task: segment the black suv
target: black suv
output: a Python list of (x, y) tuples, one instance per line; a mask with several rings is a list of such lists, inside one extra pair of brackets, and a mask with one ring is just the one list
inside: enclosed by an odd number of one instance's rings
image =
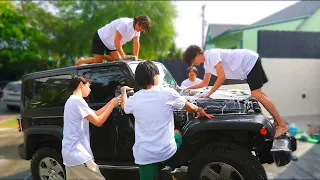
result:
[[(213, 113), (215, 117), (211, 119), (203, 118), (198, 120), (194, 118), (195, 114), (180, 110), (174, 112), (175, 122), (175, 127), (183, 133), (183, 143), (178, 151), (164, 167), (177, 168), (184, 166), (188, 166), (188, 178), (192, 180), (215, 179), (234, 179), (251, 180), (267, 179), (262, 163), (275, 163), (279, 166), (287, 165), (290, 161), (292, 151), (296, 151), (296, 139), (288, 133), (277, 140), (274, 139), (275, 129), (270, 119), (263, 115), (258, 102), (250, 96), (250, 92), (237, 90), (220, 89), (216, 93), (216, 98), (198, 98), (192, 95), (208, 91), (207, 89), (188, 91), (180, 89), (167, 69), (160, 63), (156, 63), (160, 71), (160, 85), (174, 88), (189, 101), (201, 106), (209, 113)], [(28, 160), (32, 159), (31, 164), (32, 175), (35, 180), (56, 179), (65, 179), (65, 172), (61, 155), (61, 146), (63, 127), (63, 116), (64, 104), (72, 93), (69, 84), (72, 77), (77, 74), (84, 75), (92, 79), (91, 94), (86, 99), (91, 109), (98, 109), (114, 97), (120, 95), (120, 87), (125, 85), (135, 87), (134, 73), (139, 61), (120, 61), (63, 68), (28, 74), (23, 77), (22, 86), (21, 119), (19, 119), (20, 128), (24, 134), (24, 143), (19, 146), (19, 153), (22, 158)], [(101, 169), (137, 169), (133, 159), (132, 148), (134, 141), (134, 116), (125, 114), (120, 108), (115, 108), (109, 118), (101, 128), (90, 124), (90, 142), (96, 162)]]

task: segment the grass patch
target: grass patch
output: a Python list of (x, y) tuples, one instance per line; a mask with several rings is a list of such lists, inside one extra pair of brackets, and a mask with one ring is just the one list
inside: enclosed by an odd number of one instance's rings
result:
[(13, 118), (11, 119), (2, 121), (1, 123), (0, 121), (0, 128), (17, 128), (18, 127), (17, 122), (17, 118)]

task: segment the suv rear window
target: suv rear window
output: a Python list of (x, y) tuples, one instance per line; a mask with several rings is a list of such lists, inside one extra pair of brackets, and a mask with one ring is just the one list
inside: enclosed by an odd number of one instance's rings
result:
[(54, 76), (35, 79), (26, 80), (25, 82), (24, 93), (24, 106), (27, 108), (51, 107), (60, 106), (64, 106), (65, 103), (71, 94), (72, 94), (73, 90), (74, 89), (70, 88), (70, 84), (72, 77), (71, 75), (61, 75), (57, 76)]

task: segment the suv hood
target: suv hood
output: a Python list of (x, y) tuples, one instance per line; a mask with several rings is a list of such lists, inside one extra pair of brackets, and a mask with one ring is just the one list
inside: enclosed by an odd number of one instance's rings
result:
[(197, 105), (205, 109), (207, 113), (222, 114), (244, 114), (261, 113), (261, 110), (258, 101), (252, 97), (250, 91), (246, 90), (230, 89), (219, 89), (215, 92), (208, 98), (202, 98), (196, 97), (200, 94), (210, 92), (208, 91), (212, 88), (211, 87), (193, 90), (180, 90), (180, 94), (185, 97), (188, 101)]

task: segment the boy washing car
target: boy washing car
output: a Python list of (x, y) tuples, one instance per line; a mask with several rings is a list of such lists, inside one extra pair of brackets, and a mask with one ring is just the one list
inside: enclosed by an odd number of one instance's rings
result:
[(197, 118), (204, 116), (211, 119), (213, 115), (207, 113), (200, 107), (188, 102), (182, 97), (172, 88), (162, 87), (158, 86), (159, 81), (158, 79), (159, 71), (156, 65), (151, 61), (143, 61), (137, 67), (135, 73), (135, 80), (140, 90), (127, 99), (126, 91), (131, 90), (132, 88), (125, 86), (121, 88), (121, 106), (124, 110), (126, 114), (133, 114), (135, 118), (135, 143), (133, 147), (133, 154), (135, 159), (135, 163), (139, 165), (140, 180), (151, 180), (155, 178), (158, 170), (159, 170), (159, 163), (167, 160), (173, 156), (182, 143), (182, 137), (180, 132), (174, 129), (174, 124), (173, 109), (184, 109), (190, 112), (198, 113)]
[(275, 138), (276, 138), (287, 132), (289, 129), (285, 122), (281, 117), (272, 101), (262, 92), (261, 88), (268, 80), (261, 64), (260, 56), (256, 52), (246, 49), (212, 49), (204, 51), (203, 49), (196, 45), (190, 45), (186, 50), (183, 55), (183, 59), (189, 66), (194, 65), (199, 66), (203, 61), (204, 65), (205, 73), (203, 80), (199, 83), (195, 85), (189, 87), (186, 89), (194, 89), (203, 87), (208, 85), (212, 74), (217, 76), (217, 79), (208, 94), (205, 94), (201, 97), (208, 97), (216, 91), (223, 83), (225, 79), (237, 79), (241, 80), (246, 79), (249, 86), (251, 90), (251, 95), (259, 101), (267, 110), (273, 117), (278, 127), (275, 134)]
[(95, 111), (91, 109), (83, 98), (88, 96), (90, 93), (90, 80), (84, 76), (80, 76), (76, 75), (72, 80), (71, 86), (75, 89), (65, 104), (64, 109), (64, 114), (63, 118), (64, 122), (63, 130), (62, 151), (63, 162), (66, 168), (66, 180), (81, 179), (105, 179), (101, 173), (98, 166), (94, 161), (93, 153), (90, 147), (89, 122), (97, 126), (101, 127), (111, 113), (114, 107), (120, 104), (120, 97), (114, 98), (110, 101), (103, 107), (99, 110)]

